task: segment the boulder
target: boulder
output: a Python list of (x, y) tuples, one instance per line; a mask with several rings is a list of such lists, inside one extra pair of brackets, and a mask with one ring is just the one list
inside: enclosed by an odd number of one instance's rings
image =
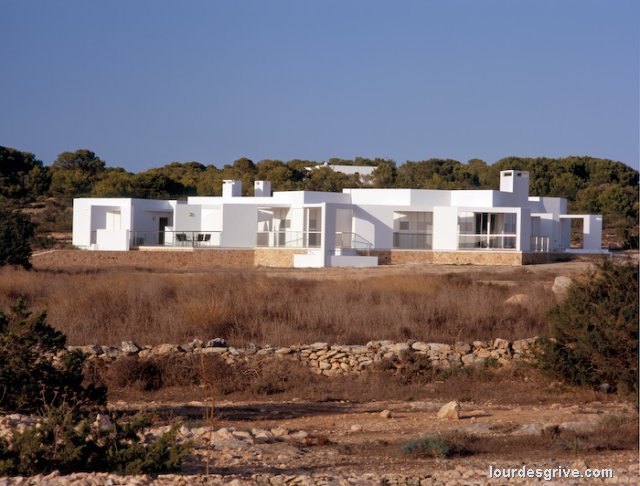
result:
[(451, 401), (440, 408), (436, 416), (441, 419), (453, 419), (457, 420), (461, 417), (459, 416), (460, 406), (457, 401)]
[(559, 276), (555, 278), (552, 288), (552, 290), (556, 296), (561, 297), (566, 296), (567, 291), (573, 282), (573, 280), (569, 277), (563, 276)]
[(97, 414), (96, 419), (92, 425), (97, 429), (101, 431), (111, 431), (114, 427), (112, 422), (108, 415), (101, 414)]
[(121, 344), (120, 349), (123, 353), (128, 354), (134, 354), (139, 352), (140, 351), (140, 347), (136, 345), (133, 341), (122, 341)]
[(524, 294), (518, 293), (520, 294), (515, 294), (511, 296), (505, 300), (505, 304), (514, 305), (524, 305), (527, 301), (528, 303), (529, 297), (525, 294)]
[(504, 339), (498, 338), (494, 340), (493, 347), (495, 349), (508, 349), (509, 347), (510, 342)]
[(224, 348), (228, 347), (228, 345), (225, 339), (221, 338), (214, 338), (207, 342), (207, 347), (217, 347)]
[(178, 346), (173, 344), (161, 344), (153, 347), (149, 354), (150, 356), (159, 355), (169, 354), (173, 353), (178, 352)]

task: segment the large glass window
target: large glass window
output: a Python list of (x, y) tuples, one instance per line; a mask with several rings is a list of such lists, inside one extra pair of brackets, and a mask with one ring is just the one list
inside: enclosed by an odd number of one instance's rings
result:
[(400, 249), (432, 249), (433, 216), (433, 212), (415, 212), (394, 212), (394, 236), (393, 247)]
[(492, 249), (515, 249), (517, 236), (517, 213), (475, 212), (461, 212), (458, 217), (458, 248), (467, 250)]

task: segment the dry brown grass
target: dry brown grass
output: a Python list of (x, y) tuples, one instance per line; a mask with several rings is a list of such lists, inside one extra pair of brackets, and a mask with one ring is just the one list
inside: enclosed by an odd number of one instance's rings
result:
[(203, 378), (199, 357), (191, 355), (171, 355), (145, 359), (135, 357), (119, 360), (107, 366), (101, 361), (87, 363), (87, 380), (108, 386), (110, 400), (141, 401), (170, 401), (201, 400), (208, 395), (203, 383), (214, 383), (216, 396), (237, 400), (252, 400), (259, 399), (322, 401), (423, 400), (459, 401), (469, 403), (536, 405), (559, 403), (567, 404), (594, 401), (608, 402), (621, 397), (587, 389), (560, 385), (531, 367), (461, 369), (454, 371), (432, 369), (429, 364), (418, 361), (409, 362), (400, 373), (392, 373), (383, 365), (373, 367), (366, 373), (333, 376), (329, 378), (315, 374), (305, 364), (287, 359), (264, 359), (230, 365), (217, 356), (204, 356), (206, 373)]
[[(222, 337), (237, 345), (248, 343), (285, 345), (323, 341), (347, 344), (363, 344), (370, 340), (388, 339), (402, 341), (409, 339), (442, 342), (481, 340), (497, 338), (518, 339), (540, 334), (545, 326), (544, 314), (554, 295), (539, 280), (548, 277), (530, 274), (524, 270), (515, 270), (509, 274), (509, 285), (493, 281), (506, 279), (504, 274), (483, 273), (432, 275), (417, 272), (404, 275), (376, 275), (366, 279), (350, 277), (346, 271), (343, 278), (319, 279), (294, 277), (252, 269), (220, 271), (205, 273), (159, 273), (130, 270), (90, 270), (83, 272), (25, 271), (3, 267), (0, 271), (0, 309), (6, 309), (19, 297), (24, 298), (31, 309), (47, 309), (50, 324), (67, 334), (70, 344), (118, 344), (123, 340), (134, 340), (140, 344), (179, 343), (195, 338), (206, 339)], [(507, 297), (517, 293), (526, 293), (529, 299), (521, 305), (504, 304)]]

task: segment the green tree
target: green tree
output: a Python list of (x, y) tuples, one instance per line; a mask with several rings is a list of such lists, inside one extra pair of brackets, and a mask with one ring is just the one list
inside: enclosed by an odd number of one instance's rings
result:
[(87, 195), (91, 193), (93, 186), (99, 179), (101, 174), (105, 171), (106, 165), (94, 152), (86, 149), (80, 149), (73, 152), (64, 152), (58, 155), (51, 168), (51, 184), (50, 189), (52, 193), (65, 196)]
[(328, 167), (320, 167), (310, 171), (304, 183), (305, 189), (311, 191), (336, 192), (340, 192), (345, 188), (353, 188), (361, 186), (357, 175), (349, 175), (334, 171)]
[(133, 176), (132, 183), (132, 192), (133, 197), (149, 199), (167, 199), (187, 194), (188, 192), (183, 185), (178, 182), (155, 170), (150, 170), (145, 172), (139, 173)]
[(5, 265), (19, 265), (26, 269), (32, 268), (29, 260), (31, 256), (31, 243), (34, 236), (35, 228), (28, 217), (16, 210), (11, 210), (0, 205), (0, 266)]
[(99, 180), (93, 185), (92, 194), (97, 197), (130, 197), (134, 192), (133, 187), (134, 175), (120, 168), (111, 168), (104, 171)]
[(58, 156), (51, 166), (55, 169), (66, 170), (79, 170), (84, 173), (90, 175), (95, 175), (105, 170), (106, 165), (104, 161), (99, 158), (94, 152), (86, 149), (80, 149), (73, 152), (64, 152), (58, 155)]
[(551, 308), (548, 315), (549, 323), (549, 336), (542, 344), (541, 367), (549, 373), (578, 385), (598, 386), (605, 383), (624, 391), (637, 391), (638, 361), (638, 265), (632, 262), (618, 263), (611, 260), (604, 260), (583, 280), (577, 280), (569, 287), (566, 299)]
[(383, 160), (377, 165), (372, 174), (373, 178), (373, 186), (379, 188), (392, 188), (396, 182), (397, 170), (395, 161), (389, 160)]
[(0, 146), (0, 196), (15, 199), (34, 199), (45, 193), (49, 186), (50, 182), (50, 177), (42, 162), (36, 158), (33, 153), (23, 152), (12, 148)]

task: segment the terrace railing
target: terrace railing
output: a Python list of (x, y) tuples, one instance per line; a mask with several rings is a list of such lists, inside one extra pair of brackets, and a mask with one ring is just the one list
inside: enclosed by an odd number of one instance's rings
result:
[(425, 249), (429, 250), (432, 249), (432, 234), (424, 233), (405, 233), (395, 232), (393, 235), (393, 248), (398, 249)]
[(369, 251), (373, 247), (372, 243), (356, 233), (350, 232), (337, 232), (335, 236), (336, 238), (336, 242), (335, 244), (336, 248), (345, 249), (353, 249)]
[(130, 248), (138, 248), (142, 246), (150, 246), (154, 247), (158, 246), (173, 247), (200, 247), (204, 248), (211, 247), (219, 247), (221, 243), (221, 231), (130, 231)]
[(516, 246), (517, 234), (459, 234), (458, 239), (458, 248), (466, 250), (515, 250)]
[(321, 237), (322, 233), (319, 231), (265, 231), (261, 232), (257, 232), (256, 241), (256, 247), (289, 248), (319, 248), (321, 245)]
[(530, 241), (530, 245), (531, 251), (538, 252), (549, 252), (550, 250), (549, 241), (550, 243), (550, 238), (547, 236), (533, 236)]

